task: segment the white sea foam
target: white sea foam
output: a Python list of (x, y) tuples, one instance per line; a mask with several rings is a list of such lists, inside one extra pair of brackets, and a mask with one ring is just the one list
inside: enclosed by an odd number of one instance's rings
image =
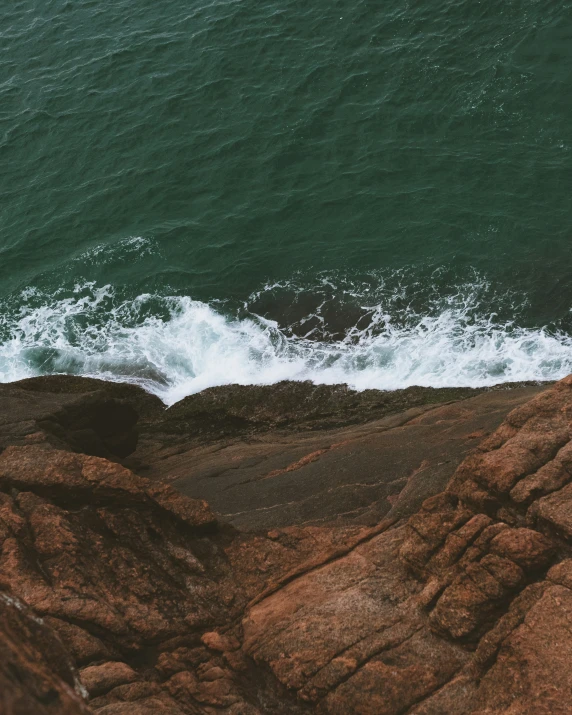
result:
[(367, 320), (347, 329), (342, 340), (327, 340), (296, 336), (286, 328), (252, 313), (233, 318), (215, 306), (186, 297), (159, 297), (145, 294), (128, 301), (118, 300), (111, 286), (78, 285), (70, 296), (45, 299), (31, 290), (16, 313), (2, 315), (0, 323), (0, 381), (7, 382), (39, 374), (72, 373), (140, 384), (169, 404), (211, 386), (230, 384), (270, 384), (286, 379), (328, 384), (345, 383), (358, 390), (373, 388), (390, 390), (412, 386), (485, 386), (511, 381), (559, 379), (572, 371), (572, 337), (564, 333), (500, 323), (492, 316), (478, 316), (467, 300), (447, 300), (441, 308), (426, 316), (411, 314), (408, 321), (395, 321), (384, 304), (362, 307)]

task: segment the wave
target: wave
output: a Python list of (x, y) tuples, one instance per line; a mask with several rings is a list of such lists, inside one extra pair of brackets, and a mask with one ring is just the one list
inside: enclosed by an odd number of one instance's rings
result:
[[(160, 397), (168, 405), (206, 388), (226, 384), (271, 384), (283, 380), (305, 380), (325, 384), (345, 383), (357, 390), (374, 389), (391, 390), (413, 386), (487, 386), (504, 382), (553, 380), (572, 372), (572, 336), (559, 329), (521, 327), (483, 308), (487, 285), (483, 280), (467, 284), (433, 302), (426, 297), (415, 305), (416, 290), (408, 293), (401, 275), (401, 288), (378, 281), (374, 291), (371, 283), (336, 285), (333, 279), (321, 277), (313, 289), (293, 283), (266, 286), (238, 307), (215, 301), (207, 303), (186, 296), (145, 294), (123, 299), (113, 287), (85, 283), (49, 296), (31, 288), (20, 295), (15, 310), (0, 305), (0, 381), (7, 382), (42, 374), (68, 373), (136, 383)], [(257, 311), (266, 302), (290, 320), (281, 322)], [(341, 324), (348, 316), (352, 319), (342, 329)]]

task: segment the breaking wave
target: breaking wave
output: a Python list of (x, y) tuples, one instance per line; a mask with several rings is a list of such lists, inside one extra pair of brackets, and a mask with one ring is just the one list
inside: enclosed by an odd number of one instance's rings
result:
[[(7, 382), (42, 374), (69, 373), (139, 384), (169, 404), (209, 387), (227, 384), (271, 384), (283, 380), (306, 380), (326, 384), (347, 383), (351, 388), (391, 390), (413, 386), (486, 386), (504, 382), (559, 379), (572, 371), (572, 336), (558, 329), (522, 327), (482, 307), (493, 299), (486, 281), (469, 282), (442, 297), (436, 288), (424, 292), (403, 275), (389, 284), (378, 277), (357, 283), (321, 276), (312, 287), (294, 281), (266, 286), (240, 305), (214, 301), (207, 303), (184, 296), (140, 295), (134, 298), (121, 297), (113, 287), (85, 283), (48, 297), (33, 288), (23, 292), (14, 303), (18, 309), (0, 306), (0, 381)], [(504, 296), (506, 312), (514, 315), (516, 310)]]

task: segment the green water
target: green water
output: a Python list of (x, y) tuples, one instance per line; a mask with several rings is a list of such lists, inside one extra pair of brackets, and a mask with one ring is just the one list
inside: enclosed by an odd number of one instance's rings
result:
[[(45, 371), (98, 372), (119, 379), (145, 379), (171, 385), (199, 374), (197, 350), (225, 342), (224, 329), (243, 331), (253, 315), (273, 320), (270, 348), (247, 344), (246, 361), (300, 360), (313, 371), (312, 349), (339, 350), (324, 358), (330, 368), (348, 343), (368, 348), (345, 373), (374, 367), (379, 371), (395, 368), (393, 347), (426, 319), (448, 322), (439, 334), (463, 354), (479, 348), (478, 365), (464, 376), (430, 365), (408, 372), (410, 381), (422, 375), (435, 384), (558, 376), (572, 370), (572, 3), (549, 0), (386, 2), (238, 0), (219, 2), (128, 0), (14, 0), (0, 8), (0, 376), (9, 379)], [(503, 335), (518, 336), (521, 355), (501, 349), (489, 365), (481, 340), (496, 351)], [(151, 349), (116, 348), (120, 341), (146, 342)], [(174, 341), (164, 331), (176, 329), (178, 354), (165, 357)], [(234, 366), (230, 365), (212, 383), (230, 381)], [(391, 387), (385, 379), (367, 385)]]

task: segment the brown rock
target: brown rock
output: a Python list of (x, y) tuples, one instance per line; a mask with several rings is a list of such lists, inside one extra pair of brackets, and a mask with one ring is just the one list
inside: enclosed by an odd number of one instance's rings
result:
[(80, 675), (81, 681), (89, 693), (91, 697), (103, 694), (116, 687), (123, 684), (130, 683), (137, 679), (137, 675), (133, 669), (125, 663), (119, 662), (109, 662), (99, 665), (90, 666), (80, 670)]
[(237, 650), (240, 646), (239, 642), (233, 635), (223, 635), (217, 632), (207, 632), (201, 637), (201, 641), (210, 649), (221, 652), (228, 652)]
[(452, 638), (462, 638), (481, 631), (489, 625), (492, 618), (512, 589), (516, 588), (524, 582), (524, 574), (518, 566), (508, 560), (487, 556), (479, 563), (469, 563), (464, 570), (444, 592), (437, 602), (429, 620), (433, 628), (447, 632)]
[(208, 660), (208, 653), (203, 648), (196, 648), (180, 647), (170, 651), (164, 652), (159, 655), (155, 667), (163, 676), (170, 676), (184, 670), (193, 670), (202, 662)]
[(232, 673), (226, 669), (221, 667), (217, 665), (213, 665), (205, 668), (199, 673), (200, 680), (205, 681), (213, 681), (223, 679), (228, 679), (232, 678)]
[(236, 651), (232, 652), (228, 652), (224, 654), (224, 658), (226, 663), (232, 670), (240, 673), (246, 671), (248, 668), (248, 662), (244, 654), (240, 651)]
[(563, 714), (570, 711), (569, 693), (572, 687), (572, 673), (568, 665), (572, 656), (572, 641), (568, 634), (568, 616), (572, 607), (572, 592), (560, 586), (548, 588), (527, 614), (522, 625), (518, 626), (503, 643), (494, 664), (481, 680), (476, 702), (480, 704), (479, 712), (510, 713), (532, 715), (538, 713)]
[(326, 698), (327, 711), (333, 715), (343, 715), (350, 712), (362, 715), (392, 715), (405, 711), (415, 703), (447, 682), (461, 666), (464, 660), (464, 654), (449, 645), (445, 647), (434, 638), (427, 634), (418, 634), (393, 650), (387, 656), (381, 655), (370, 661)]
[[(392, 415), (371, 395), (356, 397), (349, 390), (314, 390), (310, 387), (278, 387), (279, 400), (261, 403), (273, 390), (231, 389), (189, 400), (166, 415), (131, 389), (118, 396), (99, 384), (53, 380), (59, 392), (44, 392), (31, 385), (3, 389), (30, 418), (0, 421), (0, 551), (0, 582), (20, 599), (4, 621), (0, 602), (0, 687), (1, 712), (65, 713), (88, 712), (77, 692), (76, 664), (91, 694), (90, 708), (106, 715), (264, 715), (373, 713), (377, 715), (507, 715), (568, 712), (571, 686), (567, 664), (571, 656), (572, 568), (567, 557), (572, 530), (572, 485), (567, 476), (572, 430), (572, 377), (519, 407), (510, 391), (485, 393), (448, 405), (409, 404), (405, 412)], [(239, 532), (216, 519), (199, 497), (216, 487), (219, 508), (231, 504), (233, 523), (247, 529)], [(133, 424), (121, 434), (119, 419), (106, 431), (105, 419), (140, 414), (138, 445)], [(439, 492), (475, 436), (492, 432), (458, 467), (445, 491)], [(512, 399), (516, 407), (496, 432), (494, 422)], [(156, 479), (178, 480), (179, 492)], [(279, 418), (280, 400), (292, 424)], [(42, 413), (38, 420), (29, 412), (31, 404)], [(132, 468), (119, 464), (122, 450)], [(362, 416), (366, 404), (375, 418)], [(407, 524), (399, 517), (415, 511)]]
[(51, 627), (59, 636), (76, 663), (80, 666), (93, 661), (113, 659), (114, 654), (110, 647), (105, 645), (101, 640), (81, 627), (57, 618), (53, 618), (48, 616), (43, 619), (45, 623)]
[(572, 589), (572, 559), (565, 559), (551, 568), (546, 575), (548, 580), (566, 587)]
[(527, 571), (544, 568), (548, 565), (555, 553), (555, 546), (553, 542), (538, 532), (530, 529), (521, 528), (517, 529), (506, 529), (491, 540), (490, 547), (492, 552), (510, 559)]
[(145, 698), (161, 694), (161, 688), (159, 684), (155, 682), (139, 682), (132, 682), (120, 685), (112, 689), (108, 695), (109, 699), (132, 702), (133, 701), (139, 701)]
[(177, 703), (171, 698), (163, 694), (159, 696), (155, 696), (143, 699), (136, 702), (117, 702), (98, 708), (97, 712), (103, 715), (184, 715), (185, 711), (181, 709)]
[(23, 602), (12, 594), (1, 592), (0, 597), (0, 712), (4, 715), (20, 715), (26, 713), (37, 715), (87, 715), (89, 711), (84, 702), (82, 690), (73, 664), (61, 642), (50, 628), (43, 624)]
[(235, 691), (233, 682), (228, 679), (222, 678), (211, 681), (201, 682), (193, 675), (187, 671), (176, 674), (168, 681), (167, 685), (172, 697), (184, 706), (195, 701), (210, 706), (226, 707), (242, 700)]
[(572, 539), (572, 483), (562, 489), (548, 496), (542, 498), (533, 504), (530, 508), (531, 515), (541, 524), (545, 524), (566, 540)]
[(558, 490), (568, 483), (572, 478), (572, 443), (567, 443), (558, 453), (553, 460), (542, 466), (539, 470), (519, 481), (511, 491), (510, 495), (512, 500), (518, 503), (527, 503), (532, 500)]
[(195, 527), (211, 524), (216, 520), (204, 501), (192, 500), (179, 494), (167, 485), (154, 485), (148, 480), (138, 476), (117, 464), (100, 458), (47, 449), (40, 446), (8, 447), (0, 456), (0, 484), (7, 488), (14, 488), (57, 497), (60, 493), (67, 499), (90, 499), (91, 503), (113, 499), (121, 499), (122, 503), (163, 509), (170, 514)]
[(469, 521), (473, 516), (471, 511), (453, 495), (443, 493), (425, 501), (421, 509), (409, 519), (407, 538), (402, 545), (400, 551), (400, 557), (408, 565), (414, 568), (423, 570), (431, 557), (444, 542), (451, 532), (455, 531)]

